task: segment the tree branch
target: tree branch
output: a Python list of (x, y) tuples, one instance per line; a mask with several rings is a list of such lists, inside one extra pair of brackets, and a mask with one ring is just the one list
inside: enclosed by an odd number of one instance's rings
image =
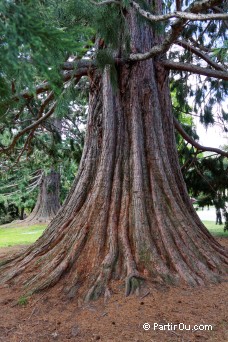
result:
[[(2, 153), (6, 153), (6, 154), (12, 149), (13, 149), (16, 144), (16, 143), (20, 137), (32, 129), (34, 134), (35, 129), (44, 121), (53, 114), (57, 103), (57, 101), (55, 101), (52, 105), (48, 112), (44, 115), (40, 117), (40, 118), (30, 125), (26, 127), (21, 131), (15, 135), (10, 145), (7, 147), (0, 146), (0, 154)], [(50, 93), (41, 105), (42, 109), (44, 110), (46, 105), (50, 102), (53, 97), (53, 93), (51, 91)], [(76, 79), (77, 84), (80, 80), (81, 76), (79, 76)], [(41, 113), (43, 112), (39, 111), (39, 115), (43, 114)], [(27, 139), (26, 141), (26, 146), (27, 144)]]
[(120, 5), (120, 1), (116, 0), (105, 0), (101, 2), (99, 2), (99, 3), (92, 0), (90, 0), (91, 3), (97, 6), (100, 6), (110, 4), (114, 4), (112, 3)]
[[(87, 75), (89, 70), (91, 70), (95, 65), (94, 61), (92, 62), (84, 61), (80, 63), (70, 62), (65, 62), (63, 65), (63, 70), (68, 70), (63, 72), (63, 76), (62, 77), (63, 83), (67, 82), (68, 81), (72, 78), (80, 78)], [(46, 82), (45, 82), (40, 85), (38, 85), (35, 89), (35, 94), (38, 95), (47, 91), (51, 89), (51, 87), (50, 83)], [(20, 94), (18, 94), (11, 99), (18, 102), (20, 98), (29, 99), (35, 96), (30, 92), (26, 90), (27, 91), (24, 91)]]
[(194, 47), (189, 44), (188, 43), (188, 42), (182, 39), (183, 40), (175, 42), (175, 44), (180, 46), (193, 53), (204, 60), (210, 65), (216, 69), (217, 70), (226, 71), (226, 68), (218, 64), (212, 60), (211, 60), (209, 56), (208, 56), (201, 51)]
[(223, 20), (227, 20), (228, 18), (228, 14), (224, 13), (211, 14), (196, 14), (189, 12), (185, 12), (177, 11), (172, 13), (168, 13), (163, 15), (154, 15), (149, 12), (142, 9), (139, 4), (134, 1), (129, 2), (142, 16), (150, 21), (155, 22), (165, 21), (173, 18), (177, 18), (186, 20), (191, 21), (196, 21), (215, 20), (219, 20), (217, 19)]
[(68, 61), (63, 63), (62, 66), (62, 70), (72, 70), (83, 69), (88, 68), (88, 69), (93, 67), (96, 66), (95, 61), (84, 59), (82, 59), (78, 61)]
[(203, 152), (204, 151), (210, 152), (214, 152), (223, 156), (228, 157), (228, 152), (226, 152), (218, 148), (208, 147), (203, 146), (198, 143), (191, 137), (187, 134), (181, 125), (175, 117), (173, 117), (174, 124), (176, 129), (184, 139), (198, 150)]
[(39, 177), (38, 180), (37, 180), (32, 184), (28, 186), (26, 190), (27, 194), (31, 193), (39, 184), (40, 186), (41, 181), (43, 177), (43, 172), (42, 172)]
[[(143, 53), (131, 54), (129, 60), (132, 61), (136, 61), (145, 60), (155, 56), (159, 54), (163, 54), (168, 51), (170, 47), (176, 40), (180, 35), (186, 22), (187, 22), (187, 19), (177, 18), (171, 26), (170, 30), (166, 35), (165, 39), (164, 39), (162, 44), (154, 46), (151, 50), (145, 53)], [(204, 10), (211, 9), (212, 7), (217, 5), (221, 3), (221, 1), (217, 0), (199, 0), (201, 1), (196, 1), (191, 4), (185, 11), (186, 12), (194, 13), (198, 13)]]
[(188, 38), (193, 45), (195, 47), (207, 53), (211, 53), (212, 51), (212, 50), (204, 46), (194, 39), (195, 38), (190, 37)]
[(45, 120), (52, 115), (56, 106), (56, 101), (51, 107), (47, 113), (39, 119), (30, 125), (25, 128), (21, 131), (15, 135), (11, 143), (8, 147), (4, 148), (1, 147), (0, 154), (2, 153), (6, 153), (13, 149), (16, 143), (20, 137), (29, 131), (39, 126), (39, 124)]
[[(217, 6), (216, 6), (212, 9), (217, 13), (225, 13)], [(223, 23), (226, 27), (227, 29), (228, 27), (228, 22), (226, 21), (223, 22)]]
[(215, 78), (222, 79), (227, 81), (228, 79), (228, 72), (216, 70), (214, 70), (207, 68), (200, 67), (198, 66), (185, 63), (181, 63), (165, 60), (160, 62), (157, 64), (161, 63), (166, 69), (178, 70), (183, 71), (187, 71), (193, 73), (202, 75)]
[(38, 114), (38, 118), (42, 117), (43, 112), (45, 108), (50, 102), (50, 101), (54, 99), (54, 93), (55, 92), (51, 91), (44, 101), (42, 103), (39, 110)]
[(26, 140), (22, 149), (17, 158), (15, 163), (14, 163), (12, 167), (16, 166), (18, 162), (19, 162), (21, 157), (26, 149), (28, 150), (29, 146), (29, 144), (33, 136), (34, 132), (36, 128), (37, 127), (33, 128), (31, 132), (29, 134)]

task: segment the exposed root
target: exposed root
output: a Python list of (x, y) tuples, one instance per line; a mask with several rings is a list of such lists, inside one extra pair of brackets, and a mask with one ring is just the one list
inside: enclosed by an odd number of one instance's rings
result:
[(128, 296), (137, 292), (138, 293), (146, 279), (141, 276), (133, 274), (133, 275), (128, 276), (125, 281), (125, 295)]
[(111, 294), (110, 290), (108, 287), (108, 283), (112, 275), (113, 268), (114, 264), (114, 255), (112, 255), (113, 260), (110, 259), (111, 255), (108, 254), (105, 259), (102, 266), (102, 270), (101, 272), (92, 286), (87, 293), (85, 297), (85, 302), (87, 302), (91, 300), (95, 300), (99, 298), (102, 294), (106, 300)]
[(93, 301), (98, 299), (101, 295), (105, 293), (105, 286), (103, 282), (99, 281), (97, 281), (95, 285), (90, 288), (92, 289), (90, 289), (85, 297), (85, 302)]

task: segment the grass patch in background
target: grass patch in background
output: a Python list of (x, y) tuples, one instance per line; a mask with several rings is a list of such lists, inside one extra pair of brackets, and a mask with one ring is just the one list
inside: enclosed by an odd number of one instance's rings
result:
[(203, 221), (203, 223), (207, 228), (210, 232), (211, 234), (217, 237), (227, 237), (228, 239), (228, 231), (224, 232), (224, 224), (220, 225), (216, 225), (213, 221)]
[(19, 227), (1, 228), (0, 226), (0, 247), (7, 247), (15, 245), (25, 245), (30, 244), (36, 241), (42, 234), (47, 225), (41, 224), (35, 224), (37, 225), (33, 225), (25, 227)]
[[(37, 224), (35, 225), (24, 227), (19, 227), (1, 228), (0, 226), (0, 247), (7, 247), (17, 245), (26, 245), (30, 244), (34, 242), (40, 237), (47, 226), (48, 225)], [(214, 236), (221, 237), (227, 237), (228, 239), (228, 232), (224, 232), (224, 225), (217, 225), (212, 221), (203, 221), (204, 224), (207, 228)]]

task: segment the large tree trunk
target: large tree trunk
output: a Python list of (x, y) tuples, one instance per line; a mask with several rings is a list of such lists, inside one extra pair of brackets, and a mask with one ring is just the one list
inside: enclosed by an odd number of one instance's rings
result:
[(60, 181), (60, 174), (53, 170), (48, 174), (42, 176), (41, 182), (39, 186), (39, 191), (37, 201), (32, 213), (23, 221), (30, 224), (33, 223), (48, 223), (54, 218), (58, 211), (60, 207), (59, 197)]
[[(127, 295), (148, 282), (199, 285), (222, 280), (228, 262), (224, 248), (217, 243), (200, 221), (192, 206), (185, 187), (178, 162), (174, 133), (168, 79), (166, 71), (157, 67), (154, 59), (118, 67), (119, 90), (113, 91), (107, 66), (102, 75), (95, 73), (91, 82), (86, 141), (82, 158), (75, 182), (62, 208), (39, 240), (23, 254), (15, 259), (7, 260), (1, 269), (1, 281), (24, 281), (24, 270), (28, 270), (29, 278), (26, 283), (27, 292), (39, 291), (59, 283), (69, 297), (80, 296), (87, 300), (108, 294), (115, 280), (125, 281)], [(157, 39), (150, 28), (136, 24), (135, 18), (131, 12), (129, 19), (131, 37), (132, 51), (148, 51)]]

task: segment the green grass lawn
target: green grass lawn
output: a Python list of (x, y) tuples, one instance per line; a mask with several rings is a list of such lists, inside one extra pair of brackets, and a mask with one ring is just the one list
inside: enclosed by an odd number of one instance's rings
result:
[(1, 228), (0, 226), (0, 247), (7, 247), (15, 245), (24, 245), (33, 243), (36, 240), (40, 237), (47, 225), (37, 224), (35, 225), (24, 227), (19, 227)]
[(222, 225), (217, 225), (212, 221), (203, 221), (204, 224), (211, 233), (213, 235), (219, 237), (227, 237), (228, 239), (228, 231), (224, 232), (224, 224)]
[[(47, 225), (43, 225), (39, 224), (41, 225), (36, 225), (24, 227), (19, 227), (1, 228), (0, 226), (0, 247), (7, 247), (15, 245), (24, 245), (33, 243), (36, 240), (40, 237)], [(224, 232), (223, 227), (224, 229), (224, 225), (215, 225), (215, 223), (211, 221), (203, 221), (203, 222), (210, 232), (214, 235), (220, 237), (227, 237), (228, 239), (228, 232)]]

